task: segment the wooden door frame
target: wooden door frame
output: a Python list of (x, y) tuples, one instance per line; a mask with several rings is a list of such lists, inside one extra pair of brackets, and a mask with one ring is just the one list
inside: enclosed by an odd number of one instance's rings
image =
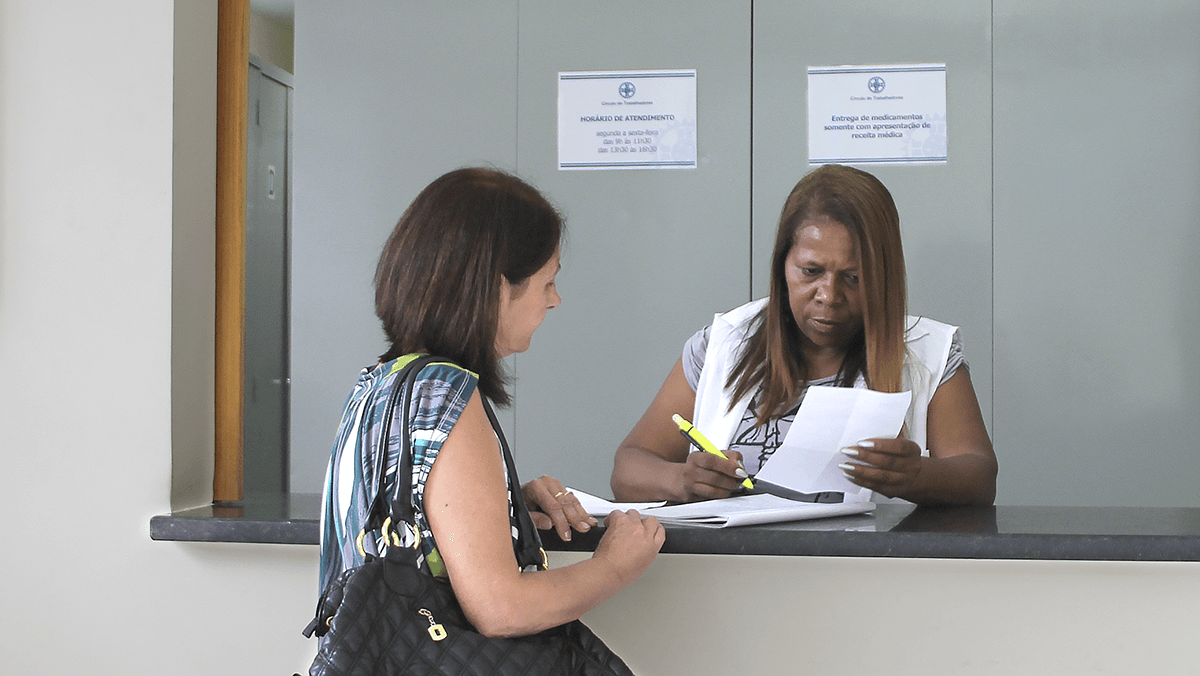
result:
[(248, 107), (249, 23), (249, 0), (218, 0), (217, 68), (216, 199), (215, 434), (213, 498), (215, 502), (243, 499), (245, 284), (245, 252)]

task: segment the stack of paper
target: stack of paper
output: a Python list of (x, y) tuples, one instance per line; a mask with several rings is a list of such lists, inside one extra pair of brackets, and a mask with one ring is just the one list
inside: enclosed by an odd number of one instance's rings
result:
[(653, 508), (661, 507), (666, 505), (666, 501), (652, 502), (632, 502), (618, 503), (594, 496), (583, 491), (568, 487), (567, 491), (574, 494), (580, 502), (585, 511), (594, 516), (606, 516), (614, 510), (624, 510), (635, 509), (641, 512)]
[(833, 503), (812, 503), (795, 501), (767, 494), (746, 495), (707, 501), (670, 505), (663, 502), (647, 503), (621, 503), (611, 502), (575, 489), (567, 489), (574, 494), (589, 514), (602, 517), (614, 510), (637, 509), (641, 514), (658, 518), (663, 524), (679, 524), (721, 528), (856, 514), (871, 511), (875, 505), (869, 502)]
[(604, 516), (616, 509), (635, 509), (646, 515), (654, 515), (663, 523), (726, 527), (850, 515), (871, 511), (876, 506), (870, 501), (871, 491), (848, 481), (838, 464), (855, 461), (839, 451), (867, 438), (895, 438), (901, 430), (911, 399), (911, 392), (883, 393), (865, 389), (816, 386), (809, 388), (793, 422), (781, 445), (761, 468), (755, 478), (779, 493), (796, 492), (801, 493), (842, 492), (846, 499), (840, 503), (815, 503), (792, 500), (766, 493), (674, 505), (663, 502), (643, 503), (614, 503), (571, 488), (587, 512), (596, 516)]

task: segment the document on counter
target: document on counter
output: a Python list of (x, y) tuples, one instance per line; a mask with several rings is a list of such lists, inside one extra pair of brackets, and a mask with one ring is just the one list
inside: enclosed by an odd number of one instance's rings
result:
[(850, 482), (837, 465), (854, 461), (839, 450), (870, 438), (894, 438), (900, 433), (911, 398), (911, 392), (885, 393), (865, 389), (822, 386), (812, 386), (807, 391), (795, 418), (782, 444), (755, 475), (755, 480), (760, 480), (802, 493), (844, 492), (847, 500), (870, 498), (870, 491)]
[(653, 515), (666, 524), (678, 524), (721, 528), (821, 518), (864, 513), (873, 510), (875, 505), (870, 502), (816, 503), (795, 501), (769, 494), (753, 494), (691, 503), (687, 503), (651, 508), (643, 511), (643, 515)]
[(642, 511), (647, 509), (666, 505), (666, 501), (650, 502), (613, 502), (587, 493), (578, 489), (567, 487), (566, 491), (575, 495), (586, 512), (594, 516), (606, 516), (614, 510), (625, 511), (631, 509)]
[(677, 524), (720, 528), (850, 515), (871, 511), (875, 505), (869, 502), (815, 503), (795, 501), (768, 494), (744, 495), (721, 499), (671, 505), (662, 502), (652, 503), (618, 503), (605, 500), (574, 489), (567, 489), (575, 494), (587, 511), (594, 516), (605, 516), (615, 509), (637, 509), (643, 515), (657, 517), (663, 524)]

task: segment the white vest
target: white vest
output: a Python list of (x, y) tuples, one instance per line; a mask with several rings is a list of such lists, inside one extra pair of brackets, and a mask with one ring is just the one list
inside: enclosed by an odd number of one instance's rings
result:
[[(768, 301), (765, 297), (713, 317), (705, 359), (696, 390), (693, 422), (718, 448), (727, 449), (750, 401), (757, 392), (752, 391), (730, 408), (730, 392), (725, 386), (752, 320)], [(908, 438), (921, 446), (922, 454), (927, 456), (927, 417), (930, 400), (941, 381), (956, 327), (922, 317), (908, 316), (905, 343), (906, 352), (903, 373), (903, 388), (914, 392), (905, 423)], [(865, 379), (860, 375), (854, 387), (866, 388)]]

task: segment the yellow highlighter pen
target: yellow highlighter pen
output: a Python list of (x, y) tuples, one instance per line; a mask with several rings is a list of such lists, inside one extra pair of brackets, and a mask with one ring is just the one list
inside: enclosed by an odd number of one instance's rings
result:
[[(693, 445), (700, 450), (717, 456), (723, 459), (729, 460), (727, 456), (707, 439), (697, 428), (679, 414), (673, 414), (672, 419), (679, 428), (682, 435)], [(742, 485), (748, 489), (753, 489), (754, 486), (750, 478), (743, 479)]]

